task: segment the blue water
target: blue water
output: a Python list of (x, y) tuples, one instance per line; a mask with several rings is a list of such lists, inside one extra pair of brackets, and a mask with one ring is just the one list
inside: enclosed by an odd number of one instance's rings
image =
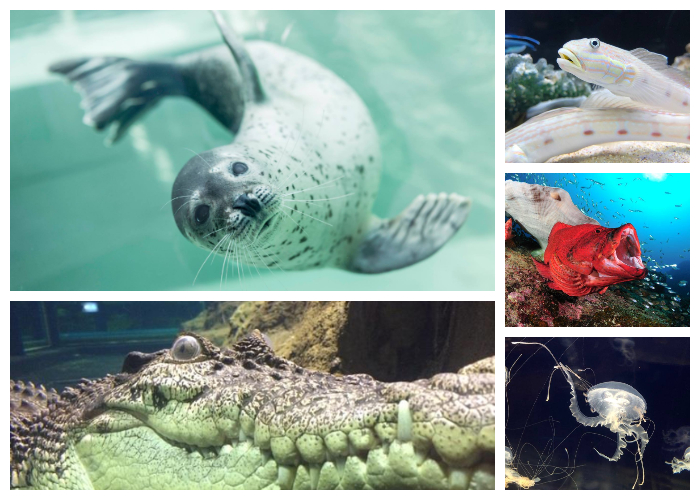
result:
[(575, 204), (586, 214), (608, 227), (617, 227), (630, 222), (636, 229), (645, 263), (651, 271), (648, 282), (651, 287), (654, 283), (654, 274), (664, 274), (667, 287), (680, 298), (690, 297), (690, 174), (576, 174), (572, 173), (532, 174), (505, 174), (507, 179), (563, 188), (570, 194)]

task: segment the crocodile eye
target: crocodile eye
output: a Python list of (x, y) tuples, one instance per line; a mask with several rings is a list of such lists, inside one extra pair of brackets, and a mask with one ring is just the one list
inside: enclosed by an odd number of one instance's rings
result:
[(594, 38), (590, 40), (590, 46), (594, 49), (595, 49), (599, 48), (600, 44), (600, 40), (596, 38)]
[(208, 205), (201, 205), (196, 208), (195, 213), (195, 220), (197, 224), (204, 224), (208, 219), (210, 210)]
[(239, 162), (234, 162), (231, 167), (232, 173), (236, 176), (241, 175), (247, 172), (248, 171), (248, 167), (245, 163)]
[(180, 361), (186, 361), (194, 359), (200, 354), (201, 350), (200, 346), (197, 340), (193, 337), (185, 335), (178, 338), (171, 349), (171, 354), (174, 359)]

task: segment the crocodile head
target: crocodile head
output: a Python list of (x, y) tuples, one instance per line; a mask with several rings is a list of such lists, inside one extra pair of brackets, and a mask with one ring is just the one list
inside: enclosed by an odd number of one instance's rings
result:
[(77, 388), (66, 390), (43, 410), (29, 415), (11, 415), (11, 480), (14, 487), (166, 489), (173, 488), (219, 489), (229, 488), (493, 488), (494, 471), (494, 377), (492, 369), (463, 370), (458, 374), (443, 374), (415, 382), (381, 383), (366, 375), (336, 376), (308, 370), (275, 356), (257, 332), (230, 348), (222, 351), (194, 333), (181, 334), (170, 349), (149, 354), (129, 353), (121, 374), (94, 381), (83, 381)]

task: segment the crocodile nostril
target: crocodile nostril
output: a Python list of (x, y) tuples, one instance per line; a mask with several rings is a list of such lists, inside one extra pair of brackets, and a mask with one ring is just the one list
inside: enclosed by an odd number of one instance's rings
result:
[(254, 217), (261, 211), (262, 207), (260, 203), (256, 198), (252, 198), (247, 194), (241, 194), (236, 200), (233, 204), (233, 209), (238, 209), (244, 214), (250, 217)]

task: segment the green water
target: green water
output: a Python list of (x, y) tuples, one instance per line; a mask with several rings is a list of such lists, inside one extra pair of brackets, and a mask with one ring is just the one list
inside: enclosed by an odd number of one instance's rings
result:
[[(193, 289), (192, 281), (208, 253), (187, 241), (176, 228), (168, 202), (174, 177), (195, 151), (207, 150), (230, 142), (232, 136), (195, 104), (185, 99), (166, 98), (113, 147), (104, 147), (103, 135), (83, 125), (79, 97), (66, 82), (48, 75), (45, 69), (52, 60), (82, 55), (117, 55), (145, 59), (178, 54), (219, 43), (219, 34), (207, 12), (146, 12), (106, 13), (12, 12), (11, 17), (11, 286), (12, 290), (158, 290)], [(384, 163), (381, 186), (373, 212), (382, 217), (394, 217), (419, 194), (446, 191), (472, 197), (472, 214), (457, 235), (433, 257), (408, 268), (378, 275), (359, 275), (335, 269), (291, 272), (245, 269), (245, 278), (230, 270), (225, 289), (300, 290), (494, 290), (495, 19), (493, 11), (485, 12), (232, 12), (228, 19), (245, 38), (279, 41), (291, 23), (285, 45), (320, 62), (349, 83), (367, 104), (380, 134)], [(202, 270), (194, 289), (219, 289), (223, 258), (219, 256)]]

